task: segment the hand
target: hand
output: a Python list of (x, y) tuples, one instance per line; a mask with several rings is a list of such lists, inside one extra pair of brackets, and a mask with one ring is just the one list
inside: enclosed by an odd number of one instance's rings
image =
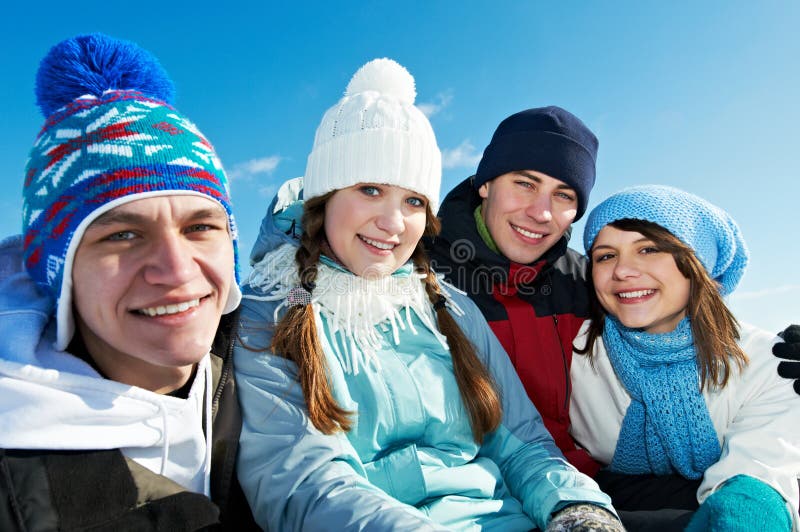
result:
[(794, 385), (794, 389), (797, 394), (800, 394), (800, 325), (791, 325), (778, 335), (784, 339), (784, 342), (774, 344), (772, 350), (775, 356), (786, 360), (779, 363), (778, 368), (778, 374), (782, 377), (795, 380)]
[(546, 528), (544, 532), (626, 532), (620, 520), (609, 511), (597, 505), (586, 503), (578, 503), (566, 507), (555, 513)]

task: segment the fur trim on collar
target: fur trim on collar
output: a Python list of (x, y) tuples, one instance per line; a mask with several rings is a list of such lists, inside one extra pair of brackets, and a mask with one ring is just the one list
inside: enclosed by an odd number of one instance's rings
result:
[[(346, 370), (358, 373), (359, 359), (379, 365), (377, 354), (381, 347), (382, 333), (391, 329), (394, 344), (399, 345), (401, 332), (407, 329), (413, 334), (419, 334), (412, 322), (412, 311), (444, 348), (448, 347), (446, 338), (438, 329), (435, 312), (426, 292), (423, 275), (406, 266), (391, 275), (375, 279), (366, 279), (320, 261), (318, 265), (316, 285), (310, 299), (317, 319), (325, 324), (332, 339), (339, 335), (339, 342), (332, 342), (333, 349), (338, 351), (337, 343), (344, 347), (344, 352), (337, 353)], [(248, 299), (267, 301), (280, 301), (273, 317), (277, 323), (280, 310), (290, 306), (289, 293), (301, 285), (294, 257), (296, 246), (286, 244), (267, 254), (253, 268), (247, 283), (265, 295), (244, 295)], [(463, 316), (463, 312), (443, 288), (448, 307), (456, 314)]]

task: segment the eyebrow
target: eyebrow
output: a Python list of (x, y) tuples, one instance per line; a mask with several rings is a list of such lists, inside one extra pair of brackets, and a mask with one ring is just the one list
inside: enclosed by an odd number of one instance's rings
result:
[(604, 248), (610, 249), (614, 249), (612, 246), (608, 245), (601, 244), (599, 245), (593, 246), (591, 250), (591, 253), (593, 253), (601, 249), (606, 249)]
[[(152, 217), (132, 212), (111, 210), (99, 216), (91, 225), (95, 225), (106, 226), (116, 224), (142, 224), (152, 221)], [(227, 217), (221, 207), (219, 208), (204, 208), (192, 211), (183, 219), (186, 221), (220, 218)]]
[[(594, 246), (593, 246), (591, 251), (593, 252), (598, 249), (600, 248), (604, 248), (615, 249), (615, 247), (611, 245), (607, 244), (599, 244)], [(651, 242), (656, 243), (651, 239), (646, 237), (642, 237), (642, 238), (636, 240), (632, 242), (632, 244), (636, 244), (644, 242)]]
[[(542, 184), (542, 179), (538, 176), (532, 173), (525, 170), (521, 170), (519, 171), (515, 171), (514, 173), (523, 177), (525, 177), (537, 183), (538, 184)], [(575, 191), (574, 188), (564, 183), (560, 183), (560, 184), (556, 186), (557, 189), (564, 190)]]

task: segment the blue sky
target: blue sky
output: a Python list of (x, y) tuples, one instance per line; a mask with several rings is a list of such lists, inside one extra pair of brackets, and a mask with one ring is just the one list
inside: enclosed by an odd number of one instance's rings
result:
[[(800, 247), (798, 243), (800, 187), (800, 1), (546, 1), (266, 2), (197, 2), (15, 2), (5, 7), (0, 29), (0, 174), (6, 193), (0, 197), (0, 235), (20, 232), (22, 168), (43, 119), (34, 103), (33, 83), (38, 62), (55, 42), (79, 33), (99, 31), (137, 42), (155, 54), (178, 86), (176, 106), (199, 126), (215, 146), (230, 175), (244, 256), (249, 250), (268, 202), (281, 180), (302, 175), (315, 130), (325, 110), (341, 96), (354, 70), (371, 58), (389, 56), (407, 67), (417, 81), (418, 100), (430, 116), (445, 162), (443, 194), (472, 173), (497, 124), (511, 112), (554, 103), (580, 116), (599, 137), (598, 176), (589, 207), (614, 191), (633, 184), (664, 183), (695, 192), (729, 211), (741, 226), (753, 254), (749, 271), (729, 303), (741, 319), (774, 331), (800, 319)], [(580, 221), (575, 228), (573, 246), (582, 251)]]

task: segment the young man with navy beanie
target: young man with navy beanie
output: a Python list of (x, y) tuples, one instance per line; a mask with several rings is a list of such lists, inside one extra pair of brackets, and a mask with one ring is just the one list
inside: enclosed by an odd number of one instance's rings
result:
[(485, 150), (475, 175), (465, 180), (447, 195), (439, 212), (442, 223), (442, 234), (430, 243), (432, 261), (435, 268), (476, 302), (509, 355), (527, 391), (560, 449), (577, 468), (593, 477), (600, 466), (574, 443), (569, 434), (570, 365), (573, 339), (589, 313), (584, 256), (567, 247), (571, 223), (584, 214), (594, 182), (598, 139), (580, 119), (560, 107), (552, 106), (525, 110), (512, 115), (501, 122)]

